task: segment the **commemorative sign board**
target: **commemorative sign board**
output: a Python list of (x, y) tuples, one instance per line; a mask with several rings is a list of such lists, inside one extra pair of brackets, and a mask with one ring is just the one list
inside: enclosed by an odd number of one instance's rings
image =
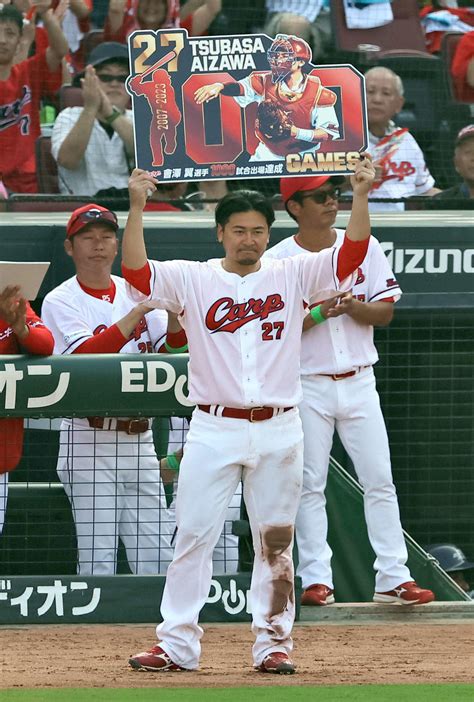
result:
[(280, 34), (274, 39), (264, 35), (189, 37), (186, 30), (135, 31), (129, 38), (131, 74), (126, 82), (133, 106), (137, 166), (152, 173), (162, 182), (274, 177), (297, 175), (350, 174), (367, 145), (367, 125), (364, 78), (356, 69), (349, 65), (313, 66), (311, 50), (306, 42), (298, 37)]

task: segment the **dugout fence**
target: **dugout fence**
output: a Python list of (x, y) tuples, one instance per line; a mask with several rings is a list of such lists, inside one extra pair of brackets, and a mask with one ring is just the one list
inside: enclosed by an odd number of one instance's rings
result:
[[(173, 415), (189, 416), (191, 409), (186, 398), (186, 356), (140, 355), (133, 354), (36, 358), (10, 356), (0, 357), (0, 372), (5, 388), (3, 415), (28, 417), (25, 456), (19, 468), (12, 475), (4, 533), (0, 540), (1, 589), (11, 582), (47, 581), (47, 576), (66, 577), (68, 584), (100, 581), (105, 588), (114, 571), (106, 571), (102, 562), (82, 562), (82, 572), (75, 578), (79, 550), (77, 510), (81, 505), (69, 501), (64, 488), (55, 475), (56, 460), (61, 447), (58, 435), (58, 417), (102, 417), (107, 423), (127, 413), (137, 417), (156, 416), (157, 428), (155, 435), (157, 453), (163, 455), (169, 450), (163, 418)], [(331, 518), (331, 544), (335, 553), (335, 568), (339, 601), (370, 600), (373, 592), (372, 554), (366, 532), (360, 488), (345, 470), (333, 459), (328, 491), (328, 502)], [(124, 537), (117, 572), (124, 575), (134, 572), (138, 582), (141, 576), (164, 574), (171, 559), (169, 537), (173, 535), (174, 526), (164, 500), (159, 520), (150, 525), (158, 539), (156, 543), (137, 550), (136, 563)], [(224, 579), (244, 577), (247, 588), (252, 556), (245, 520), (239, 519), (239, 504), (234, 504), (235, 527), (229, 522), (215, 564), (215, 569)], [(407, 534), (411, 569), (417, 579), (435, 588), (440, 599), (463, 599), (463, 595), (448, 580)], [(91, 470), (102, 468), (98, 445), (101, 440), (94, 437), (87, 445), (86, 458), (91, 462)], [(117, 485), (122, 480), (120, 473), (129, 457), (121, 441), (110, 440), (117, 457)], [(99, 537), (105, 521), (111, 520), (110, 509), (94, 526)], [(128, 522), (126, 537), (139, 531), (137, 524)], [(165, 498), (163, 485), (158, 482), (152, 488)], [(241, 535), (240, 558), (235, 547), (235, 537)], [(196, 489), (199, 489), (199, 467), (196, 467)], [(121, 590), (112, 585), (112, 590), (119, 599)], [(91, 482), (90, 490), (98, 490), (98, 485)], [(248, 616), (248, 611), (243, 607), (239, 610)], [(136, 518), (143, 518), (138, 508)]]

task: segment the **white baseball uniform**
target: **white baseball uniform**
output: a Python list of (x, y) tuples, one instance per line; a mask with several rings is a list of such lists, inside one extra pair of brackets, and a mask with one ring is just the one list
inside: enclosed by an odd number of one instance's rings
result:
[[(160, 530), (165, 521), (166, 505), (151, 429), (137, 435), (116, 430), (116, 419), (105, 419), (107, 429), (93, 429), (86, 418), (64, 419), (61, 425), (59, 453), (57, 471), (71, 503), (76, 528), (78, 552), (78, 575), (110, 575), (116, 572), (118, 539), (123, 540), (131, 572), (143, 575), (160, 573)], [(91, 337), (123, 318), (137, 304), (129, 295), (124, 279), (112, 275), (116, 290), (114, 300), (95, 298), (83, 290), (74, 276), (50, 292), (45, 298), (42, 311), (46, 324), (52, 331), (55, 341), (55, 354), (69, 354)], [(160, 345), (166, 333), (167, 314), (160, 310), (154, 310), (146, 315), (137, 326), (133, 337), (121, 348), (121, 353), (133, 353), (146, 352)]]
[[(339, 250), (329, 249), (316, 256), (300, 256), (280, 261), (262, 260), (260, 270), (242, 277), (225, 271), (221, 260), (151, 262), (150, 297), (156, 305), (177, 313), (184, 309), (183, 320), (189, 344), (189, 401), (199, 406), (194, 410), (180, 471), (176, 513), (178, 526), (174, 559), (168, 570), (161, 610), (164, 621), (157, 628), (160, 645), (176, 664), (189, 669), (198, 668), (202, 630), (198, 623), (199, 613), (209, 593), (212, 570), (212, 552), (221, 532), (229, 502), (241, 480), (252, 532), (255, 554), (251, 591), (253, 629), (256, 639), (253, 649), (254, 663), (258, 666), (271, 651), (291, 652), (292, 646), (291, 631), (294, 619), (294, 597), (292, 549), (294, 522), (301, 492), (303, 438), (297, 405), (302, 398), (299, 367), (303, 302), (331, 295), (331, 291), (351, 287), (351, 275), (340, 284), (336, 275)], [(223, 416), (224, 407), (237, 408), (274, 407), (273, 416), (265, 421), (254, 422)], [(208, 414), (199, 405), (211, 406)]]
[[(392, 480), (388, 439), (372, 367), (379, 359), (373, 340), (373, 326), (359, 324), (346, 314), (313, 327), (303, 334), (301, 361), (303, 400), (299, 407), (304, 431), (304, 473), (302, 497), (296, 522), (296, 534), (299, 558), (297, 573), (301, 576), (304, 589), (314, 584), (322, 584), (334, 589), (330, 562), (332, 553), (327, 543), (327, 524), (325, 493), (330, 452), (335, 428), (352, 462), (364, 491), (364, 506), (369, 538), (375, 553), (376, 592), (386, 592), (412, 579), (406, 566), (407, 552), (401, 526), (396, 492)], [(371, 236), (367, 255), (358, 269), (352, 291), (354, 297), (365, 302), (375, 302), (390, 298), (399, 299), (401, 291), (378, 241)], [(266, 255), (280, 259), (300, 254), (304, 249), (290, 236), (270, 249)], [(341, 246), (344, 235), (343, 230), (336, 230), (336, 246)], [(337, 380), (330, 376), (351, 372), (355, 375)]]

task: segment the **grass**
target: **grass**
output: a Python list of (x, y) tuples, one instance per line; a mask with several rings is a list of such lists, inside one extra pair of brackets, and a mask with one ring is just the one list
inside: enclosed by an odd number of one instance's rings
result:
[(173, 689), (157, 687), (153, 688), (115, 689), (72, 689), (68, 688), (56, 689), (18, 689), (0, 690), (0, 702), (172, 702), (313, 702), (391, 702), (459, 702), (474, 702), (474, 684), (403, 685), (319, 686), (301, 686), (281, 685), (272, 686), (270, 683), (268, 687), (224, 688), (181, 688)]

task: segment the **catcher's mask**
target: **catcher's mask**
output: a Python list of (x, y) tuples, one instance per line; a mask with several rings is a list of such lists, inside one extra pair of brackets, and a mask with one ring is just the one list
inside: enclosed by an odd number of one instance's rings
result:
[(297, 60), (307, 62), (311, 61), (312, 55), (311, 49), (307, 42), (293, 35), (278, 34), (267, 52), (267, 57), (272, 73), (272, 82), (275, 83), (284, 80), (286, 76), (290, 73), (293, 62)]

